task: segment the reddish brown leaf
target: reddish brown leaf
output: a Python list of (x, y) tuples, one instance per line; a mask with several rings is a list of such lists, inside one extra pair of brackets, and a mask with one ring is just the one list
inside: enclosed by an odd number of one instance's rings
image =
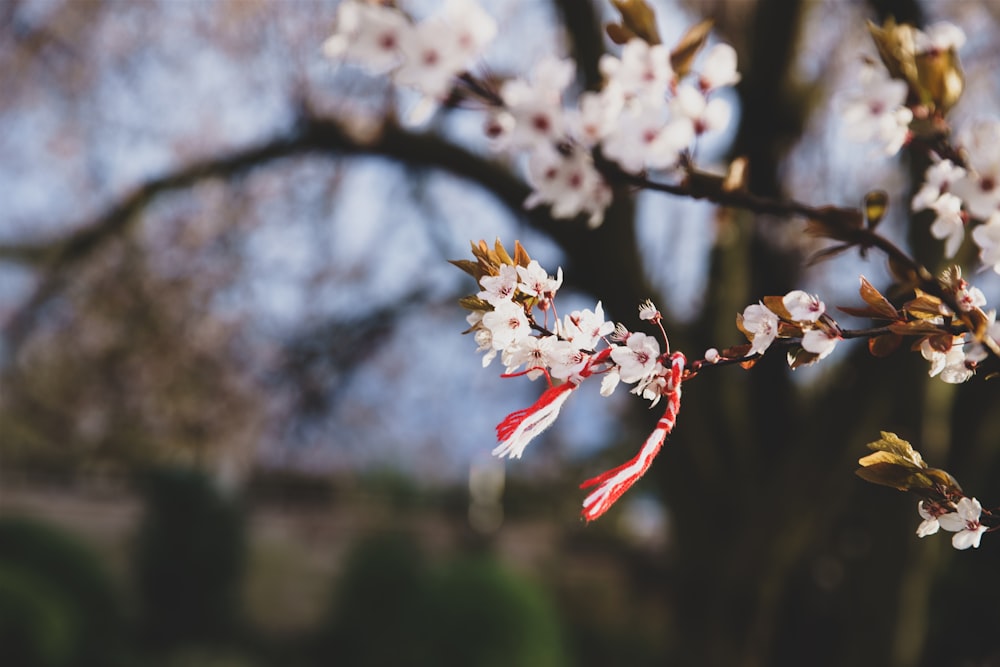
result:
[(790, 368), (794, 370), (794, 369), (812, 364), (819, 359), (819, 355), (807, 351), (802, 348), (794, 348), (788, 351), (787, 356)]
[(892, 320), (900, 319), (900, 314), (892, 304), (863, 276), (859, 277), (861, 283), (859, 292), (862, 299), (873, 309), (879, 313), (881, 318)]
[(706, 42), (714, 23), (711, 19), (706, 19), (688, 29), (670, 53), (670, 59), (671, 65), (678, 78), (683, 78), (690, 70), (697, 54)]
[(720, 355), (725, 358), (733, 359), (743, 357), (747, 355), (752, 347), (750, 343), (730, 347), (720, 351)]
[(886, 357), (898, 349), (904, 337), (897, 334), (890, 334), (872, 338), (868, 340), (868, 345), (870, 353), (874, 356), (880, 358)]
[(889, 325), (889, 329), (894, 333), (906, 336), (919, 335), (933, 335), (941, 333), (940, 325), (936, 325), (926, 320), (915, 320), (906, 322), (894, 322)]
[[(624, 36), (627, 31), (653, 45), (660, 44), (661, 40), (657, 29), (655, 13), (651, 6), (644, 0), (612, 0), (612, 3), (621, 15), (622, 21), (618, 31), (620, 36)], [(614, 37), (609, 29), (609, 36)]]
[(883, 319), (883, 315), (878, 311), (870, 307), (861, 308), (844, 306), (837, 306), (838, 310), (847, 314), (858, 317), (876, 319)]
[(776, 314), (780, 318), (789, 321), (793, 319), (792, 317), (784, 305), (782, 296), (765, 296), (761, 301), (767, 308)]

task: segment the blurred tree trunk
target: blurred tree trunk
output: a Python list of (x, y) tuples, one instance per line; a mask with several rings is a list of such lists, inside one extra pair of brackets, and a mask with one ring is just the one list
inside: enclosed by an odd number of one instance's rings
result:
[[(923, 428), (920, 412), (926, 385), (925, 371), (901, 355), (874, 362), (862, 346), (838, 349), (839, 365), (821, 385), (798, 389), (780, 352), (763, 359), (751, 372), (705, 373), (686, 388), (678, 432), (656, 472), (676, 522), (675, 580), (665, 584), (677, 613), (679, 637), (685, 638), (674, 655), (680, 664), (767, 666), (771, 665), (891, 664), (903, 578), (898, 563), (905, 557), (899, 532), (907, 530), (913, 510), (908, 500), (894, 505), (884, 490), (867, 487), (852, 474), (863, 443), (876, 439), (880, 428), (897, 431), (918, 442)], [(783, 196), (779, 173), (781, 159), (802, 133), (805, 110), (788, 86), (804, 4), (765, 0), (756, 4), (749, 52), (742, 59), (742, 120), (733, 154), (750, 158), (750, 190), (761, 195)], [(781, 295), (799, 286), (803, 258), (798, 250), (775, 245), (772, 226), (802, 223), (722, 210), (719, 214), (720, 241), (713, 255), (707, 311), (685, 339), (733, 344), (741, 342), (733, 327), (736, 312), (765, 295)], [(886, 527), (870, 524), (866, 508), (878, 501)]]

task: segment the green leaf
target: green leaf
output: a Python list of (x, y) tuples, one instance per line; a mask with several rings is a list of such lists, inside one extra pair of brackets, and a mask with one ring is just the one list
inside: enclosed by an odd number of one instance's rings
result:
[(864, 210), (867, 223), (869, 229), (875, 229), (883, 219), (888, 209), (889, 198), (888, 193), (882, 190), (868, 192), (864, 198)]
[(867, 444), (868, 448), (874, 450), (876, 453), (862, 459), (859, 463), (868, 458), (876, 456), (879, 452), (898, 458), (901, 462), (909, 464), (919, 468), (925, 468), (928, 466), (923, 461), (921, 455), (911, 446), (909, 442), (898, 437), (895, 433), (883, 431), (881, 431), (881, 439)]
[(489, 311), (493, 310), (493, 306), (486, 301), (479, 298), (479, 297), (470, 295), (460, 298), (459, 301), (460, 306), (468, 310), (475, 311)]
[(910, 444), (893, 433), (882, 431), (880, 439), (866, 445), (874, 452), (858, 460), (861, 467), (855, 471), (858, 476), (870, 482), (934, 498), (945, 498), (956, 493), (961, 494), (961, 489), (957, 481), (946, 471), (934, 468), (929, 468), (920, 455)]

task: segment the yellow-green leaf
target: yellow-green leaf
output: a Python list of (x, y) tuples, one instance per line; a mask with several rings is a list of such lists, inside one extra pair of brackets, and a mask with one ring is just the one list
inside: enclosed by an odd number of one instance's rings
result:
[(479, 271), (479, 264), (470, 260), (461, 259), (459, 260), (447, 260), (452, 264), (473, 277), (476, 278)]
[(524, 247), (520, 244), (519, 240), (515, 240), (514, 245), (514, 258), (513, 256), (514, 263), (518, 266), (522, 266), (527, 267), (531, 260), (530, 257)]
[(918, 289), (915, 289), (916, 298), (904, 304), (903, 309), (904, 310), (915, 317), (924, 318), (938, 317), (950, 314), (950, 309), (944, 306), (940, 298), (929, 294)]
[(858, 464), (865, 465), (864, 460), (871, 459), (874, 463), (885, 459), (876, 457), (879, 453), (888, 454), (898, 458), (900, 463), (907, 463), (919, 468), (927, 468), (927, 464), (923, 462), (921, 455), (911, 446), (909, 442), (900, 438), (893, 432), (880, 431), (881, 439), (867, 444), (868, 448), (877, 452), (860, 460)]
[(929, 478), (910, 468), (896, 464), (884, 462), (879, 462), (858, 469), (854, 472), (861, 478), (873, 483), (891, 487), (901, 491), (908, 491), (920, 488), (927, 489), (934, 485)]
[(509, 255), (501, 242), (499, 238), (497, 238), (494, 245), (494, 252), (501, 263), (511, 265), (515, 263)]
[(459, 304), (465, 309), (473, 311), (489, 311), (493, 310), (493, 306), (487, 302), (474, 295), (469, 295), (459, 299)]
[(943, 115), (957, 103), (963, 93), (965, 84), (964, 75), (957, 55), (953, 48), (946, 51), (932, 51), (915, 55), (916, 75), (921, 88), (921, 96), (929, 99), (936, 110)]
[(887, 211), (889, 200), (888, 193), (882, 190), (876, 190), (866, 194), (864, 200), (864, 206), (865, 216), (869, 229), (874, 229), (883, 219)]
[(869, 20), (868, 27), (881, 59), (892, 77), (902, 79), (912, 88), (917, 82), (917, 72), (914, 60), (915, 54), (915, 30), (912, 26), (896, 24), (894, 19), (890, 16), (881, 28)]

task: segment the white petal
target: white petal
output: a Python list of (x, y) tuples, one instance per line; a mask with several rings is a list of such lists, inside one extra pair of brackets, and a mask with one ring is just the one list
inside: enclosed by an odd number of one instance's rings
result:
[(955, 534), (952, 539), (952, 544), (954, 548), (961, 550), (969, 549), (969, 547), (978, 548), (980, 544), (982, 534), (986, 531), (986, 527), (980, 526), (976, 529), (972, 530), (963, 530)]
[(918, 527), (916, 534), (922, 538), (937, 533), (940, 527), (938, 520), (932, 518), (924, 520)]
[(968, 523), (956, 512), (950, 512), (937, 518), (942, 529), (951, 532), (956, 532), (964, 530)]
[(960, 516), (967, 521), (974, 522), (978, 522), (982, 511), (982, 507), (979, 501), (974, 498), (963, 497), (957, 504), (957, 511)]

